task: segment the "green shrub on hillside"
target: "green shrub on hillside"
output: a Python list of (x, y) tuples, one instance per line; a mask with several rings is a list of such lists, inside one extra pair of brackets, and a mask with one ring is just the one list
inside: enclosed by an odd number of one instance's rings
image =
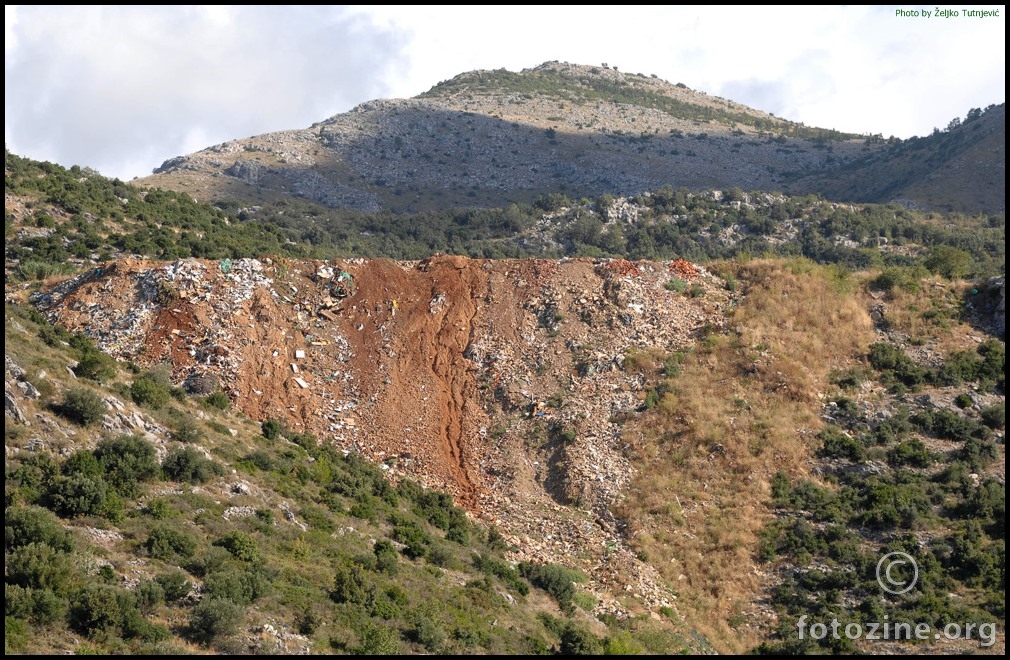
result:
[(94, 380), (100, 383), (104, 383), (116, 376), (116, 368), (115, 361), (110, 357), (96, 348), (92, 348), (83, 352), (79, 358), (78, 363), (74, 368), (75, 374), (79, 377)]
[(142, 437), (135, 435), (123, 435), (118, 437), (102, 439), (94, 452), (96, 457), (105, 470), (106, 478), (113, 487), (124, 497), (135, 497), (139, 492), (139, 483), (156, 478), (160, 473), (160, 467), (156, 461), (156, 453), (152, 444)]
[(73, 537), (64, 529), (54, 514), (48, 510), (37, 506), (13, 506), (5, 509), (5, 549), (9, 552), (17, 548), (33, 543), (44, 544), (59, 552), (70, 553), (75, 547)]
[(79, 387), (68, 390), (65, 394), (62, 402), (57, 411), (67, 418), (83, 426), (88, 426), (102, 419), (107, 411), (107, 406), (99, 395), (90, 389)]
[(170, 387), (150, 377), (144, 376), (135, 380), (130, 388), (130, 394), (132, 399), (136, 404), (148, 407), (154, 410), (159, 409), (167, 403), (171, 397)]
[(168, 561), (180, 558), (188, 558), (194, 555), (197, 545), (196, 539), (185, 533), (165, 525), (157, 525), (150, 531), (145, 545), (151, 557)]
[(228, 599), (211, 597), (203, 600), (192, 609), (189, 619), (189, 635), (196, 641), (206, 645), (218, 642), (236, 632), (244, 617), (244, 608)]
[(187, 446), (174, 448), (167, 453), (160, 466), (166, 478), (175, 481), (197, 484), (204, 483), (214, 476), (219, 476), (225, 474), (222, 466), (207, 458), (200, 452), (192, 447)]
[(556, 564), (536, 564), (528, 562), (521, 562), (518, 567), (520, 574), (535, 586), (542, 589), (552, 596), (565, 613), (570, 615), (575, 612), (574, 599), (576, 592), (574, 583), (583, 580), (583, 576), (577, 572)]

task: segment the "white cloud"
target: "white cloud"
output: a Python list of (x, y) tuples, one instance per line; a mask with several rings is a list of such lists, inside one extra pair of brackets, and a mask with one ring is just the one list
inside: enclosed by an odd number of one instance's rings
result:
[[(386, 91), (384, 78), (404, 57), (400, 39), (393, 31), (372, 29), (365, 20), (337, 9), (311, 7), (295, 8), (45, 8), (21, 6), (5, 27), (17, 45), (7, 53), (5, 72), (5, 143), (14, 152), (59, 162), (92, 166), (111, 176), (144, 175), (167, 157), (226, 140), (269, 131), (306, 126)], [(135, 170), (138, 152), (153, 158), (141, 171)], [(203, 135), (209, 142), (198, 145), (186, 136)]]
[(974, 108), (1005, 100), (1005, 19), (897, 18), (893, 7), (754, 7), (617, 6), (569, 8), (560, 6), (184, 7), (5, 7), (5, 142), (13, 152), (66, 164), (83, 164), (122, 178), (145, 174), (166, 158), (229, 139), (283, 129), (303, 127), (372, 98), (413, 96), (458, 73), (479, 68), (523, 69), (550, 60), (614, 65), (625, 71), (652, 74), (815, 126), (904, 137), (923, 135)]

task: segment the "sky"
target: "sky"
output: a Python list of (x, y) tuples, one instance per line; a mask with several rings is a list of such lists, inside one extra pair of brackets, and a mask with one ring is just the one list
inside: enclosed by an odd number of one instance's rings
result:
[[(5, 5), (5, 144), (13, 154), (92, 169), (125, 180), (147, 175), (166, 159), (227, 141), (279, 130), (304, 128), (374, 98), (410, 98), (460, 73), (477, 69), (523, 70), (551, 60), (592, 65), (606, 63), (622, 71), (650, 75), (745, 104), (809, 126), (904, 138), (927, 135), (972, 109), (1005, 102), (1005, 6), (939, 6), (958, 13), (935, 15), (936, 5), (791, 7), (609, 6), (596, 7), (464, 6), (204, 6), (86, 7)], [(968, 16), (965, 11), (998, 10), (998, 16)]]

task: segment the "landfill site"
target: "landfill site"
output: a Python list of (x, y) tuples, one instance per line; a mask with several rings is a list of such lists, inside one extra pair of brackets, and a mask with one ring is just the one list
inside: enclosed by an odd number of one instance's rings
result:
[(278, 419), (294, 432), (308, 431), (345, 452), (359, 452), (380, 464), (394, 480), (407, 476), (429, 487), (445, 489), (474, 516), (495, 523), (518, 549), (515, 558), (580, 564), (603, 591), (634, 593), (655, 606), (672, 604), (659, 578), (627, 548), (611, 510), (621, 497), (633, 470), (626, 456), (637, 440), (619, 423), (643, 406), (649, 384), (644, 376), (624, 363), (638, 351), (685, 349), (704, 329), (718, 329), (734, 299), (717, 277), (686, 261), (633, 263), (623, 260), (477, 260), (439, 255), (419, 262), (355, 259), (331, 261), (244, 260), (155, 262), (123, 259), (66, 280), (34, 301), (53, 323), (88, 334), (109, 355), (147, 367), (169, 362), (175, 383), (195, 395), (224, 390), (234, 408), (253, 420)]

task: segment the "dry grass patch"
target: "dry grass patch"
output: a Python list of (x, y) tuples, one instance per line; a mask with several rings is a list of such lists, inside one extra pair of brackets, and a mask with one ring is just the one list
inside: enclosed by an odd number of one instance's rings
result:
[(912, 290), (895, 286), (882, 298), (885, 306), (883, 315), (888, 329), (906, 335), (915, 342), (935, 342), (937, 348), (951, 350), (963, 348), (953, 337), (953, 328), (957, 326), (960, 319), (963, 301), (971, 285), (965, 281), (951, 282), (937, 276), (933, 276), (919, 281), (919, 286)]
[(634, 459), (640, 471), (620, 514), (627, 520), (630, 540), (660, 570), (679, 595), (681, 613), (722, 652), (744, 652), (760, 642), (762, 625), (757, 601), (766, 582), (755, 560), (758, 533), (772, 513), (767, 506), (771, 476), (780, 469), (797, 476), (805, 473), (810, 444), (822, 424), (819, 416), (831, 369), (848, 363), (873, 341), (873, 327), (863, 304), (851, 293), (856, 287), (844, 274), (803, 261), (788, 262), (763, 260), (725, 265), (744, 287), (745, 297), (734, 313), (729, 334), (704, 338), (698, 349), (683, 360), (681, 374), (673, 379), (658, 406), (630, 430), (638, 436)]

